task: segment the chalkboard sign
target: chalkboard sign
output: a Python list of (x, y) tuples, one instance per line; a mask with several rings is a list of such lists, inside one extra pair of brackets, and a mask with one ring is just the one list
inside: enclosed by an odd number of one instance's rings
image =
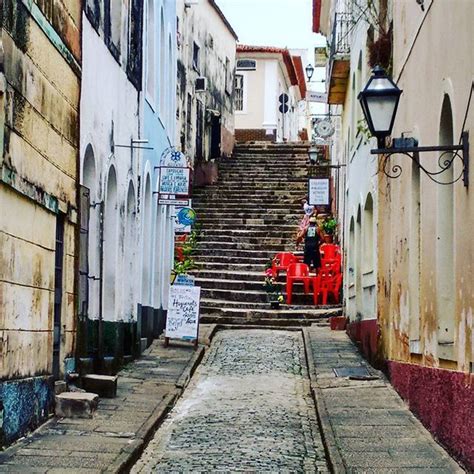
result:
[(165, 338), (188, 340), (197, 340), (198, 336), (199, 315), (200, 301), (200, 287), (179, 285), (170, 286), (168, 309), (165, 334)]

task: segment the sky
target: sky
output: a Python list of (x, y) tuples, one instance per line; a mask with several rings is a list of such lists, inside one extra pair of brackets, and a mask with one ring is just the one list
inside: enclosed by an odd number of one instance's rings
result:
[[(299, 49), (311, 49), (317, 45), (324, 45), (325, 41), (321, 36), (312, 33), (312, 0), (215, 0), (238, 35), (240, 43), (253, 45), (285, 47)], [(307, 61), (313, 62), (308, 52)]]

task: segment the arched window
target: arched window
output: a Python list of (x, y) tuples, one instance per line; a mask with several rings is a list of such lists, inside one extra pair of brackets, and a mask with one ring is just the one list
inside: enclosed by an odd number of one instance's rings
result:
[(166, 44), (165, 27), (164, 12), (162, 7), (161, 11), (160, 30), (160, 115), (163, 121), (165, 119), (164, 115), (166, 108), (166, 92), (168, 88), (166, 85), (166, 52), (167, 48)]
[(143, 242), (143, 254), (142, 277), (142, 305), (146, 306), (151, 304), (151, 270), (152, 266), (151, 257), (152, 253), (151, 244), (152, 228), (151, 224), (152, 220), (152, 196), (150, 176), (147, 175), (145, 184), (144, 201), (144, 206), (142, 216)]
[[(438, 344), (449, 344), (454, 343), (455, 309), (454, 260), (454, 193), (452, 185), (437, 185), (437, 228), (436, 251), (436, 295), (438, 326)], [(451, 145), (454, 141), (452, 108), (449, 96), (445, 94), (442, 106), (439, 133), (439, 145)], [(453, 181), (453, 170), (451, 166), (444, 174), (444, 180)]]
[(122, 10), (123, 4), (122, 0), (118, 1), (119, 0), (113, 1), (110, 1), (110, 29), (112, 42), (116, 46), (118, 51), (120, 51), (121, 36), (122, 20)]
[(147, 63), (146, 86), (146, 90), (149, 98), (153, 103), (156, 99), (155, 95), (156, 81), (155, 73), (156, 69), (156, 64), (155, 60), (156, 56), (155, 47), (155, 17), (154, 0), (148, 0), (147, 5)]
[(116, 280), (117, 256), (118, 209), (117, 192), (117, 181), (115, 169), (112, 165), (108, 173), (104, 214), (104, 242), (103, 253), (104, 257), (103, 278), (103, 320), (112, 321), (116, 319)]
[(374, 270), (374, 229), (373, 206), (373, 202), (372, 195), (369, 193), (366, 200), (364, 208), (363, 229), (363, 244), (364, 250), (363, 254), (364, 270), (363, 268), (365, 274)]
[(130, 182), (128, 187), (126, 207), (126, 213), (124, 251), (124, 277), (123, 281), (124, 285), (123, 295), (124, 303), (124, 316), (130, 320), (134, 319), (136, 298), (135, 295), (135, 283), (136, 279), (135, 274), (135, 255), (136, 235), (135, 231), (136, 227), (136, 213), (135, 192), (133, 182)]

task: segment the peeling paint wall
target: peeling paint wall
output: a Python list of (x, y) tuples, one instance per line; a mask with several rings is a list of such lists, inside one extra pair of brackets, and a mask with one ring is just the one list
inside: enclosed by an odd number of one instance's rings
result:
[[(399, 178), (390, 180), (379, 174), (379, 195), (378, 310), (384, 353), (389, 360), (395, 386), (419, 415), (424, 423), (458, 456), (472, 468), (472, 431), (466, 430), (466, 426), (474, 426), (472, 409), (474, 348), (473, 344), (474, 272), (474, 250), (472, 236), (474, 225), (474, 202), (472, 172), (469, 188), (464, 187), (462, 180), (448, 187), (433, 183), (423, 172), (419, 173), (407, 156), (391, 156), (391, 166), (400, 165), (403, 171)], [(403, 133), (418, 140), (419, 146), (442, 145), (452, 124), (451, 142), (458, 143), (463, 129), (470, 132), (471, 143), (474, 129), (474, 99), (468, 106), (474, 72), (474, 59), (471, 46), (474, 41), (474, 4), (469, 0), (458, 0), (446, 8), (444, 2), (425, 1), (425, 12), (414, 2), (393, 2), (394, 62), (393, 78), (403, 91), (392, 136), (397, 137)], [(423, 152), (420, 156), (421, 165), (432, 170), (436, 168), (439, 154)], [(462, 394), (453, 388), (463, 380)], [(437, 403), (427, 394), (432, 390)], [(426, 386), (421, 386), (417, 379), (422, 379)], [(456, 165), (454, 175), (461, 169)]]
[[(76, 290), (75, 268), (77, 253), (77, 199), (79, 128), (78, 117), (81, 68), (80, 23), (81, 1), (75, 0), (65, 3), (53, 0), (35, 2), (4, 0), (0, 5), (0, 40), (3, 51), (0, 98), (0, 132), (2, 136), (0, 159), (0, 397), (4, 410), (2, 431), (4, 441), (9, 442), (35, 426), (49, 414), (51, 386), (47, 376), (53, 372), (54, 325), (55, 313), (60, 332), (59, 345), (59, 377), (64, 371), (64, 360), (74, 355), (76, 326), (75, 312)], [(61, 261), (62, 277), (60, 281), (55, 278), (56, 230), (59, 214), (64, 216), (64, 244)], [(55, 289), (62, 302), (55, 308)]]
[[(202, 158), (207, 161), (211, 156), (211, 116), (220, 116), (221, 135), (221, 156), (228, 156), (232, 153), (234, 142), (232, 138), (234, 133), (234, 82), (236, 39), (218, 13), (210, 0), (205, 0), (186, 8), (184, 0), (178, 0), (176, 4), (179, 20), (178, 43), (177, 131), (176, 142), (192, 161), (201, 157), (196, 156), (197, 102), (202, 104), (204, 113)], [(195, 82), (198, 77), (207, 78), (207, 90), (203, 92), (195, 92)], [(198, 67), (193, 67), (193, 48), (195, 43), (200, 49), (200, 57)], [(191, 103), (187, 102), (190, 95)]]

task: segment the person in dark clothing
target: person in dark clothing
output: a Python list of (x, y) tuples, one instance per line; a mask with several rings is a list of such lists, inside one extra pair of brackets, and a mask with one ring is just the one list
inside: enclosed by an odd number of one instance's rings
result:
[(311, 264), (316, 271), (321, 267), (321, 261), (319, 248), (320, 242), (320, 237), (319, 230), (317, 226), (317, 221), (316, 217), (311, 217), (309, 221), (309, 225), (305, 232), (304, 257), (304, 263), (308, 265), (311, 269)]

